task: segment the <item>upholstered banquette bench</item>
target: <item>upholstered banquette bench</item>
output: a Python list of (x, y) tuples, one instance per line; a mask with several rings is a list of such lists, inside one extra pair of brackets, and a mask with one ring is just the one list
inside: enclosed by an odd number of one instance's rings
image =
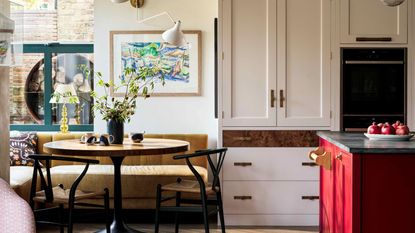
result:
[[(125, 159), (121, 170), (122, 174), (122, 184), (123, 208), (128, 209), (155, 209), (155, 204), (156, 188), (157, 184), (168, 184), (176, 181), (178, 177), (187, 178), (193, 178), (192, 173), (184, 161), (178, 160), (173, 160), (173, 155), (154, 155), (150, 156), (130, 156)], [(87, 174), (80, 184), (79, 189), (93, 191), (99, 191), (106, 187), (110, 188), (110, 195), (112, 198), (113, 176), (113, 167), (110, 158), (106, 157), (87, 157), (99, 160), (100, 165), (91, 165)], [(10, 166), (10, 183), (12, 188), (22, 197), (28, 201), (29, 197), (33, 167), (27, 166)], [(72, 183), (81, 172), (84, 167), (83, 165), (71, 164), (58, 161), (52, 164), (52, 173), (54, 185), (61, 184), (69, 188)], [(182, 140), (190, 142), (189, 152), (193, 152), (197, 150), (207, 149), (208, 137), (204, 134), (147, 134), (145, 138), (161, 138)], [(83, 134), (79, 133), (60, 134), (58, 133), (43, 133), (37, 133), (37, 153), (45, 153), (43, 149), (43, 144), (52, 141), (80, 138)], [(207, 162), (206, 158), (199, 158), (192, 161), (197, 167), (198, 171), (206, 181), (208, 179)], [(99, 200), (90, 200), (94, 202), (103, 202)]]

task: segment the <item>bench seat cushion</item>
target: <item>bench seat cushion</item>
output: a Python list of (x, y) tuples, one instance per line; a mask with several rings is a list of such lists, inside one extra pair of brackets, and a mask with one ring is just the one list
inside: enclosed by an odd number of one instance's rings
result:
[[(127, 165), (121, 167), (122, 179), (122, 194), (123, 198), (155, 198), (156, 188), (157, 184), (168, 184), (176, 181), (178, 177), (189, 179), (195, 178), (193, 174), (187, 165), (151, 165), (139, 166)], [(113, 181), (114, 167), (111, 165), (91, 165), (88, 170), (87, 174), (79, 185), (79, 189), (86, 191), (92, 191), (96, 192), (101, 191), (106, 187), (108, 187), (110, 191), (110, 196), (113, 197)], [(68, 189), (72, 183), (85, 167), (82, 165), (62, 165), (51, 168), (53, 185), (62, 184)], [(195, 167), (201, 176), (207, 181), (208, 173), (205, 167)]]
[(25, 200), (29, 200), (31, 185), (31, 181), (33, 173), (33, 167), (29, 166), (11, 166), (10, 169), (10, 185), (13, 190), (20, 196)]

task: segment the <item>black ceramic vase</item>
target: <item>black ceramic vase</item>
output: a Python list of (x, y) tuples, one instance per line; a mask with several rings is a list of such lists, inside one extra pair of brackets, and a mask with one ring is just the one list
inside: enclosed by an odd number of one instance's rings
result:
[(107, 130), (108, 134), (113, 136), (114, 138), (112, 144), (123, 144), (124, 136), (124, 122), (120, 122), (114, 119), (110, 119), (107, 124)]

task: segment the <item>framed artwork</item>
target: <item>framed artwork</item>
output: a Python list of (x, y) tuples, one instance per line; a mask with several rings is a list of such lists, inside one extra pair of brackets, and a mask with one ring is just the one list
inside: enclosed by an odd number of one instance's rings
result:
[[(110, 31), (110, 80), (117, 84), (121, 83), (122, 75), (124, 68), (138, 67), (143, 66), (151, 66), (156, 63), (162, 66), (165, 71), (165, 84), (163, 87), (161, 82), (156, 84), (154, 90), (150, 95), (153, 96), (201, 96), (201, 31), (185, 31), (184, 32), (186, 40), (188, 44), (182, 47), (173, 46), (163, 42), (161, 35), (164, 31)], [(114, 89), (110, 90), (112, 96), (122, 96), (125, 90), (121, 88), (115, 91)]]

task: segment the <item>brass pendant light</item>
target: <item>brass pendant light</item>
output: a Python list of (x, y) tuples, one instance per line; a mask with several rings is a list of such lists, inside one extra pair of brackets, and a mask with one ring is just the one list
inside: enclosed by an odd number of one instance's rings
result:
[(399, 5), (403, 3), (406, 0), (381, 0), (382, 3), (387, 6), (394, 7)]
[(143, 6), (145, 1), (143, 0), (130, 0), (131, 5), (136, 8), (139, 8)]

